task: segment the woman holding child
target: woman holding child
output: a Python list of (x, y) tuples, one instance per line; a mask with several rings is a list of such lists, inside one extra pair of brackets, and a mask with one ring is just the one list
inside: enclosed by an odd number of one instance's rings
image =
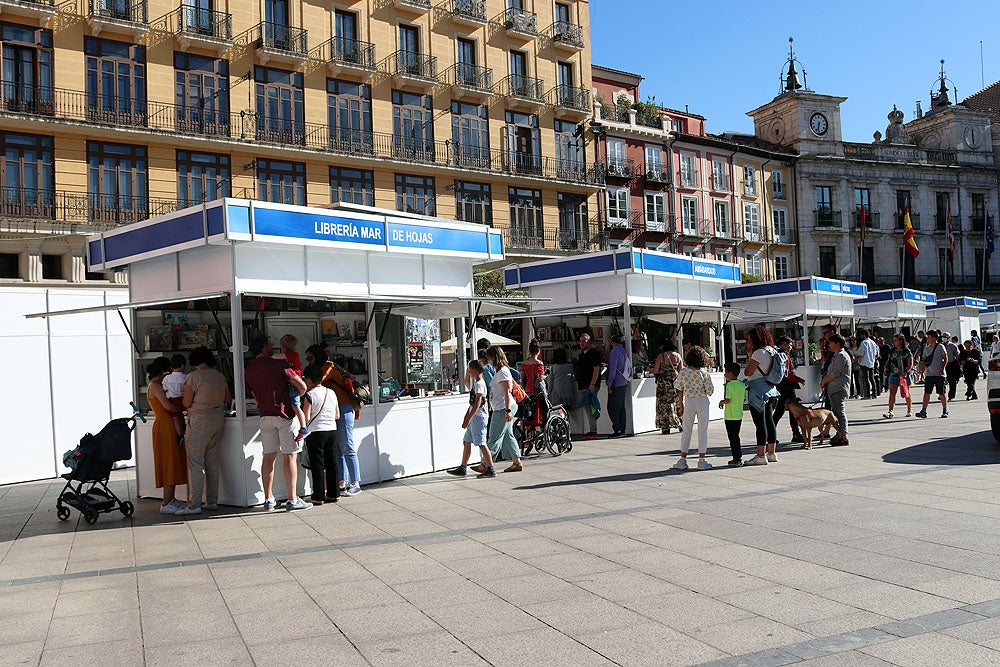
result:
[(187, 505), (175, 499), (175, 487), (188, 483), (186, 451), (175, 427), (173, 417), (180, 415), (180, 411), (167, 398), (162, 382), (171, 371), (170, 359), (166, 357), (158, 357), (147, 366), (147, 374), (149, 381), (147, 392), (147, 400), (154, 414), (154, 422), (152, 428), (152, 444), (156, 488), (163, 488), (163, 497), (160, 509), (160, 514), (173, 514)]

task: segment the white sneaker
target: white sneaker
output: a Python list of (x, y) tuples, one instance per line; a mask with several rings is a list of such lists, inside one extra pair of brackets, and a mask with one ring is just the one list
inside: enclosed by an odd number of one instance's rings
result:
[(160, 505), (160, 514), (167, 515), (172, 515), (182, 508), (186, 507), (186, 504), (174, 499), (169, 503), (165, 505)]
[(202, 507), (194, 507), (184, 506), (176, 511), (174, 515), (198, 515), (202, 513)]
[(264, 506), (265, 511), (271, 511), (276, 509), (276, 502), (274, 498), (265, 499)]
[(307, 503), (300, 498), (295, 498), (294, 500), (290, 500), (286, 502), (286, 511), (293, 511), (308, 510), (314, 506), (309, 503)]
[(687, 470), (689, 467), (686, 458), (680, 458), (672, 467), (672, 469), (679, 470)]
[(754, 456), (754, 457), (744, 462), (743, 466), (752, 466), (767, 465), (768, 461), (766, 457), (760, 456)]
[(769, 463), (774, 463), (778, 461), (776, 454), (777, 453), (766, 453), (766, 458)]
[(362, 492), (362, 490), (359, 484), (354, 484), (342, 491), (341, 494), (350, 497), (356, 496)]
[(699, 460), (697, 466), (699, 470), (709, 470), (714, 467), (703, 458), (699, 457)]

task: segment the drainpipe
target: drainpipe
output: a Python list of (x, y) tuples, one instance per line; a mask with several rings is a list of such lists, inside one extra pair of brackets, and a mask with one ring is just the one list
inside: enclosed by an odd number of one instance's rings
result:
[[(795, 197), (794, 202), (790, 202), (789, 211), (793, 212), (794, 218), (793, 227), (796, 240), (795, 247), (795, 255), (796, 261), (795, 272), (796, 276), (802, 276), (801, 251), (801, 244), (800, 229), (798, 215), (799, 205), (797, 187), (797, 173), (793, 159), (790, 164), (791, 169), (790, 194)], [(808, 358), (808, 344), (806, 348)]]
[(668, 183), (668, 190), (669, 196), (667, 216), (670, 233), (669, 239), (670, 251), (675, 253), (674, 238), (676, 231), (676, 220), (675, 218), (676, 206), (675, 164), (674, 159), (673, 148), (676, 138), (671, 131), (667, 140), (664, 144), (667, 157), (668, 167), (670, 175), (670, 179)]
[(768, 227), (767, 222), (767, 216), (769, 208), (766, 192), (766, 185), (765, 168), (771, 161), (771, 157), (768, 157), (761, 167), (760, 179), (761, 187), (761, 199), (763, 212), (762, 221), (762, 235), (764, 239), (764, 258), (767, 266), (766, 270), (766, 280), (773, 280), (773, 273), (771, 269), (771, 245), (768, 234), (766, 232)]
[[(958, 190), (957, 196), (958, 204), (958, 226), (961, 230), (962, 220), (962, 202), (961, 179), (961, 173), (960, 169), (956, 173), (956, 178)], [(960, 275), (964, 278), (964, 234), (960, 234), (957, 244), (959, 246), (960, 264), (962, 271)], [(952, 263), (953, 271), (954, 269), (954, 259)], [(985, 255), (985, 245), (983, 251)]]

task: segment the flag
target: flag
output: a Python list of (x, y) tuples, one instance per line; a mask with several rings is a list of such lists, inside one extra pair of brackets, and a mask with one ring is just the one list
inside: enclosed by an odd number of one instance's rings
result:
[(948, 257), (950, 261), (954, 261), (955, 240), (950, 207), (950, 205), (947, 210), (947, 223), (948, 245)]
[(904, 211), (904, 224), (903, 245), (907, 252), (914, 258), (918, 257), (920, 252), (915, 241), (915, 233), (911, 221), (908, 207), (906, 207)]
[(867, 221), (866, 206), (862, 203), (860, 210), (859, 218), (860, 236), (862, 247), (864, 244), (866, 231)]
[(995, 252), (994, 239), (994, 229), (991, 215), (986, 215), (986, 225), (985, 229), (986, 233), (986, 257), (988, 258)]

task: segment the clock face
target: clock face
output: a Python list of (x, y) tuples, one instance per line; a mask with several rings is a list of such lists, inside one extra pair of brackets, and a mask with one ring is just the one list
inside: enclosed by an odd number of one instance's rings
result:
[(979, 142), (979, 138), (978, 134), (974, 128), (969, 127), (965, 129), (964, 135), (965, 141), (968, 147), (974, 149), (978, 147)]
[(828, 122), (826, 117), (820, 113), (814, 113), (810, 119), (810, 127), (817, 136), (821, 136), (825, 135), (828, 129)]
[(771, 126), (771, 133), (773, 140), (780, 143), (784, 136), (784, 124), (780, 121), (774, 121)]

